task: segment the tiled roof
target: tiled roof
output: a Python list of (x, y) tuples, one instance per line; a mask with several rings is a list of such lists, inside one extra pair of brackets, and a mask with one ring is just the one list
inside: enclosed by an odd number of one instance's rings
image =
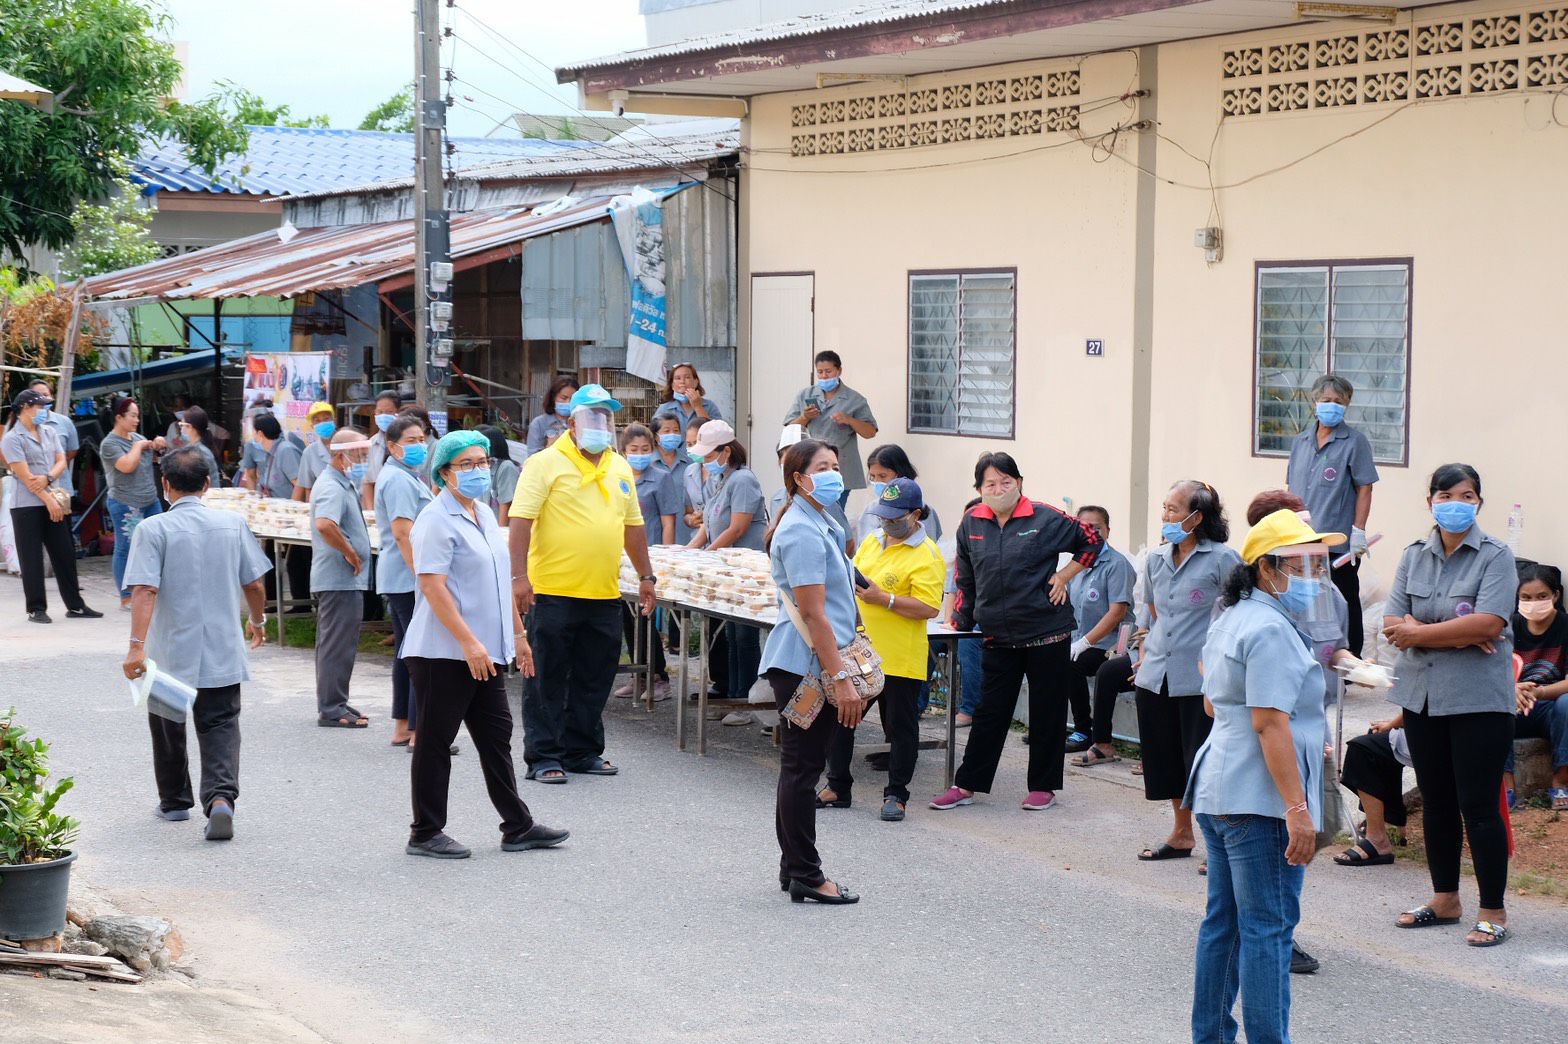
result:
[[(161, 190), (278, 196), (327, 191), (413, 176), (414, 150), (413, 134), (351, 130), (249, 126), (250, 144), (245, 153), (226, 158), (214, 174), (195, 167), (178, 141), (165, 140), (148, 144), (132, 165), (132, 179), (151, 193)], [(449, 140), (458, 147), (451, 164), (456, 168), (513, 160), (537, 158), (580, 147), (583, 143), (525, 139), (458, 137)]]

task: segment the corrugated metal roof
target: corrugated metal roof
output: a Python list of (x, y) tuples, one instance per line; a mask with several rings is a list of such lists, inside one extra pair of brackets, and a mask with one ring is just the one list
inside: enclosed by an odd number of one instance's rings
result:
[(880, 0), (825, 12), (801, 15), (755, 26), (712, 33), (669, 44), (630, 51), (568, 65), (555, 70), (560, 82), (571, 82), (581, 78), (581, 73), (651, 59), (671, 57), (731, 47), (748, 47), (758, 44), (960, 11), (1005, 5), (1018, 0)]
[[(456, 178), (463, 181), (488, 182), (539, 180), (626, 172), (697, 168), (738, 152), (740, 140), (739, 120), (726, 119), (689, 120), (669, 125), (654, 124), (636, 128), (605, 142), (580, 142), (551, 143), (567, 146), (533, 156), (503, 158), (457, 170)], [(299, 193), (284, 198), (294, 200), (404, 189), (414, 184), (412, 176)]]
[[(414, 225), (411, 220), (302, 230), (285, 243), (274, 230), (84, 281), (87, 295), (98, 300), (155, 297), (171, 299), (200, 299), (260, 296), (292, 297), (306, 292), (346, 288), (410, 273), (414, 266)], [(455, 260), (481, 254), (537, 236), (608, 217), (609, 196), (594, 196), (560, 209), (540, 207), (466, 213), (452, 216), (452, 256)]]
[[(171, 138), (150, 142), (132, 163), (132, 179), (152, 193), (161, 190), (278, 196), (338, 189), (411, 175), (414, 162), (414, 135), (400, 133), (312, 128), (255, 127), (249, 127), (250, 143), (245, 153), (227, 157), (213, 173), (194, 165), (181, 144)], [(562, 150), (575, 150), (582, 143), (524, 139), (458, 137), (449, 140), (458, 147), (453, 159), (453, 167), (546, 156)]]

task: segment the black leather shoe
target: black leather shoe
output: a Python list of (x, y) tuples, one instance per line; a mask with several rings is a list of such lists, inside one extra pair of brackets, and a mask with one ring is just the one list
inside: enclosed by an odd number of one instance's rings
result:
[(98, 619), (103, 617), (102, 613), (84, 605), (79, 608), (67, 610), (66, 617), (74, 619)]
[(569, 831), (562, 829), (555, 829), (536, 822), (527, 831), (503, 838), (501, 846), (503, 851), (511, 852), (553, 847), (569, 838)]
[(780, 890), (784, 892), (789, 892), (790, 879), (787, 874), (781, 871), (779, 877)]
[(411, 840), (407, 845), (405, 850), (407, 854), (442, 859), (465, 859), (470, 857), (471, 850), (442, 833), (438, 833), (425, 841), (416, 843)]
[(29, 622), (37, 624), (51, 624), (52, 620), (46, 611), (40, 610), (28, 613), (28, 618)]
[(829, 895), (821, 892), (796, 880), (791, 879), (788, 890), (792, 903), (803, 903), (809, 900), (826, 905), (845, 905), (858, 903), (859, 896), (846, 890), (841, 884), (837, 895)]
[(1320, 962), (1298, 946), (1293, 943), (1292, 950), (1290, 972), (1294, 974), (1311, 974), (1320, 969)]

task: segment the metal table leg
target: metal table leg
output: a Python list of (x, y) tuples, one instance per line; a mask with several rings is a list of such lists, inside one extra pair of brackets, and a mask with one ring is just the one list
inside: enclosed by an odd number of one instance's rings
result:
[(685, 733), (686, 715), (685, 706), (688, 698), (689, 665), (687, 652), (689, 648), (689, 613), (683, 608), (675, 609), (679, 639), (679, 662), (678, 675), (679, 683), (675, 694), (676, 712), (676, 750), (684, 751), (686, 747), (686, 738)]
[(700, 652), (698, 709), (697, 715), (698, 755), (706, 755), (707, 710), (709, 681), (708, 674), (710, 618), (703, 613), (699, 616)]
[(958, 641), (948, 643), (946, 669), (947, 698), (946, 715), (946, 741), (944, 779), (944, 790), (952, 787), (955, 774), (957, 691), (955, 684), (956, 670), (958, 658)]
[(276, 616), (278, 632), (278, 647), (286, 647), (285, 602), (284, 586), (286, 581), (284, 566), (286, 559), (286, 548), (280, 541), (272, 541), (274, 565), (274, 581), (276, 600)]
[(645, 710), (651, 715), (655, 708), (655, 677), (652, 652), (655, 643), (659, 640), (655, 623), (657, 616), (657, 609), (645, 617), (640, 615), (640, 606), (634, 612), (634, 630), (644, 634), (643, 651), (646, 668), (643, 676), (645, 683)]

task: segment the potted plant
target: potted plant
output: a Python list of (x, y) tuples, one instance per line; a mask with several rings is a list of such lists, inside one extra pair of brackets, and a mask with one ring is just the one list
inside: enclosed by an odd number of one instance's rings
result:
[(15, 708), (0, 718), (0, 939), (41, 939), (63, 931), (67, 906), (70, 866), (77, 854), (72, 849), (80, 823), (54, 812), (59, 799), (73, 786), (73, 779), (65, 778), (48, 787), (47, 744), (40, 739), (28, 739), (25, 730), (15, 722)]

